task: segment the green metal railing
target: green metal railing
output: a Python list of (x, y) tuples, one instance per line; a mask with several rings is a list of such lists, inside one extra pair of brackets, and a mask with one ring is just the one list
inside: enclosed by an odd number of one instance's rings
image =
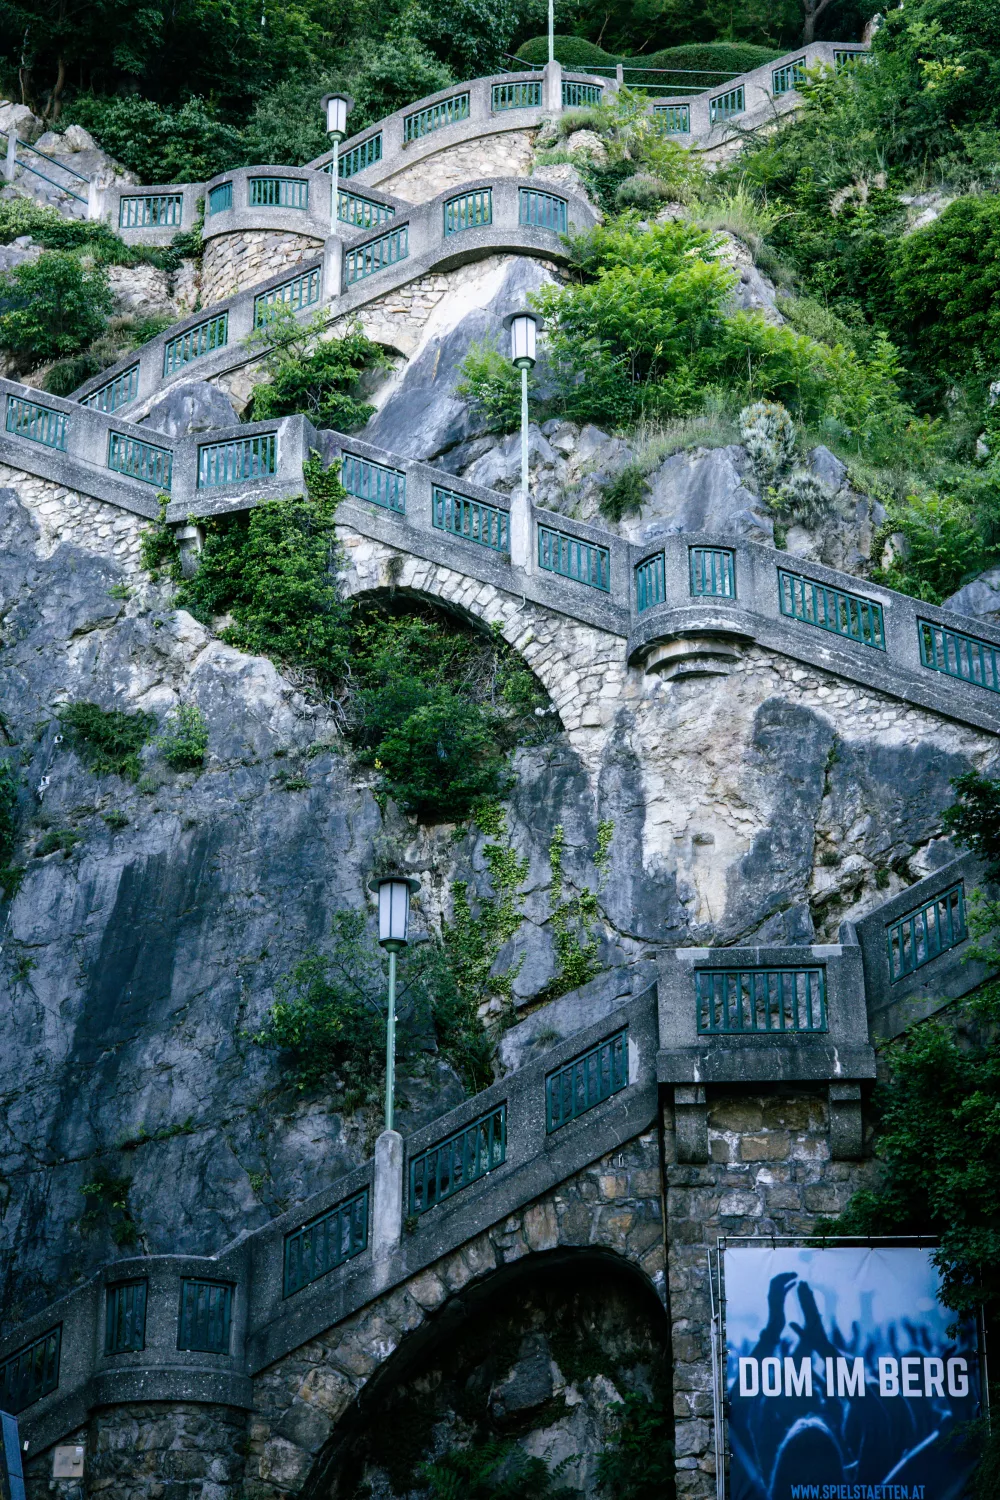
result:
[(690, 133), (690, 106), (686, 104), (653, 105), (653, 121), (665, 134), (685, 134)]
[(470, 111), (470, 96), (467, 91), (403, 117), (403, 140), (407, 142), (421, 138), (441, 128), (468, 118)]
[(356, 1195), (315, 1218), (286, 1236), (284, 1242), (283, 1296), (287, 1297), (364, 1251), (368, 1246), (369, 1191), (367, 1187)]
[(7, 401), (5, 431), (53, 449), (66, 451), (69, 419), (66, 413), (45, 407), (24, 398), (9, 395)]
[(119, 215), (119, 228), (126, 229), (159, 228), (165, 227), (180, 228), (183, 214), (183, 194), (153, 194), (124, 197), (120, 200)]
[(567, 229), (567, 201), (557, 195), (537, 190), (519, 188), (519, 223), (551, 229), (559, 233), (565, 233)]
[(277, 433), (271, 432), (221, 443), (202, 445), (198, 447), (197, 488), (223, 486), (247, 480), (273, 476), (277, 471)]
[(623, 1029), (592, 1047), (546, 1077), (546, 1131), (552, 1133), (628, 1086), (628, 1028)]
[(965, 911), (963, 882), (959, 882), (948, 890), (914, 911), (905, 915), (886, 929), (890, 979), (893, 983), (914, 972), (940, 955), (964, 942), (968, 935)]
[(803, 56), (777, 69), (772, 70), (772, 94), (777, 98), (796, 90), (798, 86), (805, 78), (806, 58)]
[(491, 93), (491, 108), (494, 113), (512, 109), (541, 107), (543, 94), (541, 81), (532, 80), (493, 85)]
[(349, 251), (346, 257), (345, 268), (346, 285), (351, 285), (375, 273), (408, 257), (408, 224), (403, 224), (377, 239)]
[(305, 211), (308, 207), (309, 199), (309, 185), (308, 180), (269, 176), (249, 178), (249, 206), (254, 207), (266, 206)]
[(395, 210), (392, 206), (368, 199), (340, 188), (338, 194), (338, 220), (361, 228), (377, 227), (395, 217)]
[[(348, 178), (381, 160), (383, 152), (383, 133), (379, 132), (338, 156), (338, 178)], [(332, 161), (323, 170), (332, 171)]]
[(729, 119), (745, 111), (745, 91), (744, 86), (740, 85), (710, 100), (710, 120), (712, 124)]
[(926, 668), (994, 692), (1000, 692), (1000, 649), (992, 643), (953, 629), (918, 619), (918, 628), (921, 662)]
[(145, 1348), (145, 1336), (148, 1281), (142, 1278), (122, 1282), (108, 1287), (106, 1295), (105, 1350), (106, 1355), (128, 1352), (139, 1352)]
[(0, 1410), (16, 1415), (58, 1387), (62, 1328), (60, 1324), (12, 1354), (0, 1366)]
[(267, 291), (257, 295), (254, 300), (254, 327), (260, 327), (276, 307), (287, 307), (296, 312), (319, 302), (321, 293), (321, 272), (319, 267), (315, 267)]
[(871, 54), (866, 50), (844, 50), (835, 50), (833, 55), (835, 69), (838, 71), (845, 67), (852, 66), (859, 62), (870, 62)]
[(177, 1349), (184, 1350), (226, 1354), (230, 1353), (230, 1338), (234, 1287), (231, 1283), (181, 1278)]
[(112, 413), (134, 400), (138, 392), (140, 367), (138, 362), (111, 380), (102, 385), (80, 400), (80, 405), (107, 413)]
[(640, 563), (635, 569), (636, 606), (639, 613), (651, 607), (664, 602), (666, 598), (665, 583), (665, 554), (660, 552)]
[(219, 212), (231, 209), (233, 204), (233, 184), (231, 180), (213, 187), (209, 192), (207, 200), (207, 216), (212, 216)]
[(509, 551), (509, 520), (507, 512), (434, 484), (432, 488), (432, 526), (479, 545), (501, 552)]
[(610, 592), (610, 550), (538, 524), (538, 564), (541, 569), (606, 592)]
[(400, 514), (405, 514), (406, 490), (406, 473), (344, 451), (341, 465), (341, 483), (348, 494), (365, 500)]
[(506, 1157), (507, 1135), (507, 1108), (505, 1102), (463, 1129), (413, 1157), (410, 1163), (409, 1182), (409, 1212), (414, 1215), (422, 1214), (503, 1164)]
[(152, 485), (165, 492), (170, 492), (173, 454), (171, 450), (111, 431), (109, 435), (107, 466), (111, 470)]
[(193, 361), (228, 344), (228, 310), (188, 329), (164, 345), (163, 366), (163, 376), (170, 375)]
[(692, 596), (736, 598), (735, 566), (735, 553), (728, 549), (689, 547), (689, 560), (690, 591)]
[(484, 226), (492, 223), (492, 188), (484, 188), (471, 191), (447, 200), (443, 206), (444, 237), (448, 237), (456, 233), (469, 229)]
[(695, 971), (698, 1034), (731, 1034), (815, 1033), (828, 1031), (825, 988), (825, 970), (821, 967), (700, 970)]
[(603, 89), (602, 85), (567, 81), (562, 82), (562, 104), (564, 108), (587, 106), (596, 106), (600, 104), (603, 96)]
[(879, 650), (886, 650), (883, 610), (879, 603), (855, 594), (820, 584), (813, 580), (778, 568), (779, 607), (782, 615)]

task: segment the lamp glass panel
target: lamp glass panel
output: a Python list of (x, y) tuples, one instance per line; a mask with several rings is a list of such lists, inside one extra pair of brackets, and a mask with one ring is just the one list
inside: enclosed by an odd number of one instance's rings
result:
[(347, 99), (340, 96), (332, 96), (327, 103), (327, 129), (329, 133), (337, 132), (341, 134), (345, 133), (346, 129)]
[(527, 316), (520, 316), (513, 319), (511, 325), (511, 357), (514, 362), (524, 359), (535, 360), (536, 344), (536, 327), (534, 319)]

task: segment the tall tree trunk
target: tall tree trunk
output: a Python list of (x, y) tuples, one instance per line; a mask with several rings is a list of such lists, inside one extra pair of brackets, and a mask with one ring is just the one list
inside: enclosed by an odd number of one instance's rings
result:
[(831, 0), (802, 0), (804, 16), (804, 21), (802, 39), (802, 44), (807, 45), (815, 41), (815, 25), (820, 15), (826, 8)]
[(56, 80), (43, 116), (46, 120), (51, 119), (53, 125), (58, 119), (61, 107), (61, 95), (65, 86), (66, 72), (65, 59), (61, 53), (58, 58)]

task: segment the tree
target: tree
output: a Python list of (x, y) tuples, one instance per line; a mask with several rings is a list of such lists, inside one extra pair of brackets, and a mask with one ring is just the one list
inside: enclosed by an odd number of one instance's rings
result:
[(106, 272), (102, 268), (85, 269), (74, 254), (64, 251), (47, 251), (37, 261), (24, 263), (0, 278), (0, 348), (17, 358), (25, 369), (43, 361), (74, 355), (104, 331), (113, 302)]

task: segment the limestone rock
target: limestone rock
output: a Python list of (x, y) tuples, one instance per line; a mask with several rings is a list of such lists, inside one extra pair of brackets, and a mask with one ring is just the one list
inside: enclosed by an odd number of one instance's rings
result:
[(34, 144), (44, 132), (44, 123), (25, 105), (5, 101), (0, 104), (0, 131), (7, 135), (14, 129), (19, 140)]
[(144, 424), (175, 440), (191, 434), (234, 425), (239, 420), (227, 396), (215, 386), (203, 381), (195, 381), (171, 387), (166, 394), (149, 412)]
[(62, 150), (75, 153), (82, 151), (99, 149), (92, 136), (81, 126), (77, 124), (72, 124), (62, 133)]
[(624, 523), (623, 530), (630, 540), (644, 543), (669, 534), (704, 531), (724, 535), (736, 535), (773, 546), (773, 522), (755, 492), (749, 486), (753, 483), (751, 467), (743, 449), (736, 444), (723, 448), (682, 452), (669, 457), (649, 478), (650, 497), (637, 520)]
[(943, 601), (943, 607), (965, 615), (986, 620), (992, 623), (1000, 623), (1000, 567), (992, 567)]
[(759, 312), (767, 322), (775, 326), (782, 325), (786, 320), (777, 307), (777, 291), (774, 283), (757, 269), (749, 249), (735, 236), (725, 233), (720, 236), (722, 243), (717, 255), (718, 261), (729, 266), (737, 273), (738, 279), (729, 299), (731, 311)]
[(541, 182), (559, 187), (585, 198), (589, 196), (578, 168), (573, 163), (564, 162), (560, 163), (541, 163), (534, 166), (531, 177)]

